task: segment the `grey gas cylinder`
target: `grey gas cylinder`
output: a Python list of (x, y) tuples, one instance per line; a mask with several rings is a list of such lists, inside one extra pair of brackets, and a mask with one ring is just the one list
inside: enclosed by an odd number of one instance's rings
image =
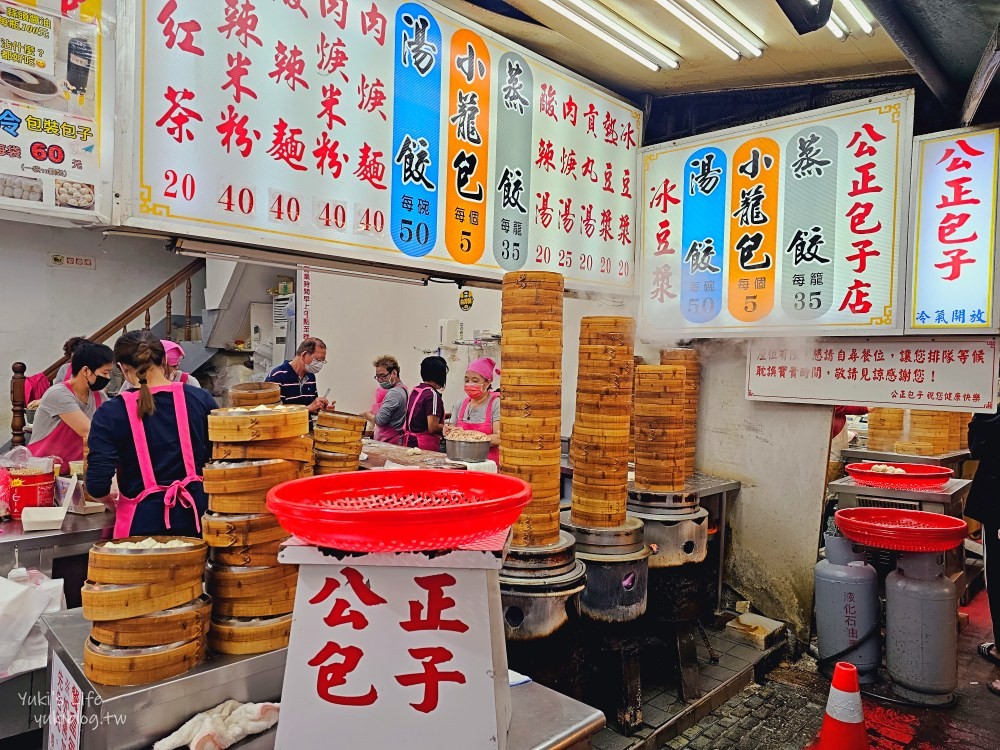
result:
[[(865, 684), (874, 682), (881, 659), (881, 642), (879, 628), (880, 609), (876, 570), (865, 563), (863, 553), (855, 552), (851, 541), (837, 534), (825, 534), (826, 559), (819, 562), (814, 568), (815, 590), (815, 610), (818, 646), (820, 660), (836, 656), (836, 661), (846, 661), (856, 666), (860, 682)], [(833, 671), (831, 663), (825, 672)], [(871, 634), (862, 644), (858, 642)]]
[(940, 553), (900, 553), (896, 570), (888, 575), (885, 583), (887, 619), (886, 635), (887, 649), (887, 668), (895, 686), (895, 692), (902, 698), (928, 705), (943, 705), (952, 702), (957, 684), (957, 617), (958, 595), (956, 586), (944, 573), (944, 555)]

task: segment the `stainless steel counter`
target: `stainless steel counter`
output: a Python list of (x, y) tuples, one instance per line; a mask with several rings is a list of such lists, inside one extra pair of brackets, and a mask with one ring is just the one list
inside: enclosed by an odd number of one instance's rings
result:
[[(78, 609), (43, 617), (51, 652), (57, 654), (86, 696), (80, 750), (130, 750), (149, 747), (153, 742), (170, 734), (194, 714), (213, 707), (229, 699), (251, 702), (280, 700), (286, 654), (285, 650), (250, 656), (215, 656), (187, 674), (152, 685), (130, 688), (118, 688), (91, 684), (82, 673), (83, 649), (90, 627)], [(511, 687), (513, 714), (507, 750), (584, 750), (590, 747), (589, 737), (604, 726), (605, 720), (601, 712), (535, 683)], [(236, 745), (236, 750), (273, 750), (275, 734), (274, 730)]]
[(944, 466), (957, 470), (960, 464), (971, 457), (970, 451), (966, 450), (955, 451), (935, 456), (922, 456), (870, 450), (866, 448), (848, 448), (841, 452), (842, 457), (850, 462), (851, 460), (865, 462), (869, 461), (895, 463), (919, 463)]
[(86, 553), (94, 543), (112, 537), (115, 515), (110, 511), (86, 515), (68, 514), (60, 530), (24, 531), (21, 522), (11, 520), (0, 523), (0, 575), (5, 576), (14, 565), (14, 548), (18, 549), (21, 566), (37, 568), (48, 576), (52, 574), (52, 559)]

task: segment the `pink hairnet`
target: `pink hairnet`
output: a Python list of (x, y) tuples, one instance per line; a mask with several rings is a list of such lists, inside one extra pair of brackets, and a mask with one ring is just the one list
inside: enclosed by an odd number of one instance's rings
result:
[(479, 375), (492, 384), (494, 377), (498, 372), (496, 368), (496, 363), (491, 358), (485, 357), (477, 359), (470, 363), (467, 368), (467, 372), (471, 372)]
[(185, 355), (183, 348), (178, 344), (169, 340), (162, 340), (165, 353), (166, 363), (172, 367), (177, 367), (182, 359)]

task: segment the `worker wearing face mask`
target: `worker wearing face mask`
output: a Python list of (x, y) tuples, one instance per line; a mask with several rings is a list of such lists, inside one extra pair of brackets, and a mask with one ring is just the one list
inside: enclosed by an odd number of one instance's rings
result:
[(375, 440), (397, 445), (401, 444), (408, 403), (408, 389), (401, 381), (399, 360), (390, 355), (382, 355), (373, 362), (375, 369), (374, 378), (379, 386), (374, 405), (371, 410), (360, 415), (375, 425), (374, 432)]
[(327, 348), (324, 342), (317, 338), (309, 338), (302, 341), (296, 351), (295, 357), (274, 368), (265, 381), (279, 384), (281, 389), (281, 400), (283, 404), (306, 406), (312, 414), (333, 407), (334, 404), (318, 396), (316, 377), (326, 363)]
[(490, 451), (488, 455), (489, 460), (499, 462), (500, 424), (500, 400), (499, 393), (493, 391), (492, 386), (495, 375), (499, 374), (495, 362), (491, 358), (483, 357), (470, 362), (464, 377), (466, 398), (460, 402), (456, 403), (452, 413), (450, 425), (444, 426), (444, 436), (447, 438), (452, 429), (480, 432), (490, 437)]
[[(183, 348), (178, 344), (168, 339), (163, 339), (162, 343), (165, 351), (164, 372), (168, 380), (172, 382), (179, 382), (183, 384), (188, 384), (190, 380), (190, 375), (180, 369), (180, 363), (185, 355)], [(196, 383), (190, 383), (193, 385), (199, 385)]]

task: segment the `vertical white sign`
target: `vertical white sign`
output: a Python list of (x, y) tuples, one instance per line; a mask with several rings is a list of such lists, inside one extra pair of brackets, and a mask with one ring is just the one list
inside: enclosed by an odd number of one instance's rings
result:
[(76, 750), (80, 747), (82, 711), (84, 696), (78, 685), (66, 668), (58, 654), (52, 653), (50, 668), (49, 725), (47, 750)]

